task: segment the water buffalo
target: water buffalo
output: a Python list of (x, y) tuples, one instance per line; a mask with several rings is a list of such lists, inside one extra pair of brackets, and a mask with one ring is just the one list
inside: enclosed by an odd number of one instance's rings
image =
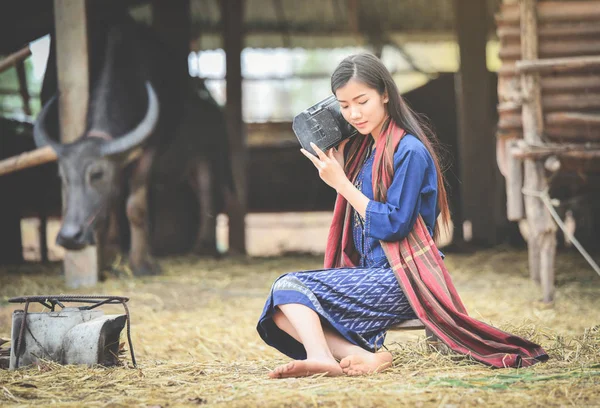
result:
[(109, 262), (116, 248), (129, 251), (129, 264), (135, 275), (157, 273), (158, 266), (151, 255), (180, 253), (192, 250), (201, 253), (216, 253), (216, 215), (223, 208), (227, 192), (231, 190), (231, 172), (224, 118), (219, 106), (208, 98), (202, 98), (190, 85), (189, 77), (177, 70), (173, 55), (151, 30), (126, 19), (90, 23), (89, 32), (90, 93), (85, 131), (74, 143), (62, 144), (58, 142), (58, 127), (55, 52), (52, 46), (42, 90), (42, 99), (47, 100), (35, 124), (34, 137), (38, 147), (49, 144), (57, 152), (63, 188), (64, 217), (56, 240), (59, 245), (74, 251), (96, 242), (103, 263)]

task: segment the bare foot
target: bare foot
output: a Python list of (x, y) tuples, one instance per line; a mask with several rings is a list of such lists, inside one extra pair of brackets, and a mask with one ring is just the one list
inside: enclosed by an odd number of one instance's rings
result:
[(393, 358), (390, 352), (379, 352), (368, 354), (352, 355), (348, 356), (341, 360), (340, 365), (344, 373), (351, 376), (356, 376), (380, 372), (390, 367), (391, 367)]
[(270, 378), (278, 378), (301, 377), (309, 376), (317, 374), (326, 374), (326, 376), (338, 376), (343, 375), (342, 369), (338, 363), (334, 360), (296, 360), (276, 368), (268, 374)]

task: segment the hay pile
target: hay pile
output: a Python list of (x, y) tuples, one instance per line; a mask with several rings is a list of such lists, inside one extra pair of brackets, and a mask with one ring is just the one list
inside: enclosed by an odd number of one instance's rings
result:
[[(267, 371), (288, 360), (265, 345), (256, 334), (255, 325), (272, 281), (282, 272), (320, 267), (321, 257), (300, 257), (210, 260), (190, 258), (169, 259), (163, 262), (164, 276), (136, 280), (111, 278), (93, 290), (76, 292), (130, 296), (133, 341), (139, 366), (131, 369), (127, 352), (124, 367), (102, 368), (63, 366), (50, 362), (15, 372), (0, 369), (0, 405), (119, 406), (163, 406), (198, 405), (231, 407), (328, 406), (358, 407), (403, 406), (531, 406), (600, 405), (598, 391), (600, 384), (600, 280), (575, 254), (560, 254), (557, 260), (557, 299), (552, 308), (539, 303), (540, 290), (529, 281), (526, 267), (527, 253), (495, 250), (469, 255), (449, 255), (446, 261), (469, 312), (475, 317), (541, 343), (551, 356), (550, 362), (525, 369), (493, 370), (462, 357), (428, 352), (422, 333), (392, 332), (385, 343), (396, 355), (396, 367), (384, 373), (360, 378), (342, 377), (268, 380)], [(10, 296), (73, 292), (63, 288), (57, 265), (44, 272), (51, 275), (45, 279), (37, 269), (30, 266), (22, 270), (0, 271), (0, 337), (9, 338), (11, 311), (18, 306), (6, 303)], [(119, 305), (104, 308), (107, 313), (120, 312)]]

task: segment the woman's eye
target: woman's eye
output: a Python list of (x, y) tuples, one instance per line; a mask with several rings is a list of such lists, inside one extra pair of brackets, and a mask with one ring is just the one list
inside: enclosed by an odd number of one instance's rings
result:
[(369, 101), (367, 100), (363, 101), (358, 103), (362, 105), (363, 105), (367, 103)]
[(341, 106), (341, 109), (346, 109), (349, 107), (347, 106)]

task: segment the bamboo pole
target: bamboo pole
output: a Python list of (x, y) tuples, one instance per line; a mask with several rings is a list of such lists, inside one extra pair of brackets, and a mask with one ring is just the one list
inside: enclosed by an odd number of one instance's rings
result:
[(0, 161), (0, 176), (27, 168), (43, 164), (57, 160), (57, 155), (51, 147), (47, 146), (29, 152), (25, 152), (18, 155)]
[[(531, 192), (525, 195), (525, 208), (530, 232), (528, 240), (530, 276), (536, 281), (542, 283), (543, 301), (550, 304), (554, 298), (554, 266), (556, 246), (556, 227), (542, 200), (533, 194), (547, 191), (548, 184), (545, 178), (543, 164), (538, 161), (527, 159), (524, 163), (524, 191)], [(521, 79), (524, 98), (522, 114), (524, 139), (530, 145), (542, 144), (543, 123), (540, 78), (538, 72), (531, 72), (524, 70)], [(538, 48), (536, 0), (521, 0), (520, 5), (521, 43), (524, 62), (538, 60)], [(540, 2), (538, 9), (545, 9)], [(565, 6), (563, 2), (558, 6)]]
[(9, 69), (19, 62), (25, 59), (31, 55), (31, 51), (28, 45), (20, 50), (10, 55), (0, 62), (0, 73), (4, 72), (5, 70)]

